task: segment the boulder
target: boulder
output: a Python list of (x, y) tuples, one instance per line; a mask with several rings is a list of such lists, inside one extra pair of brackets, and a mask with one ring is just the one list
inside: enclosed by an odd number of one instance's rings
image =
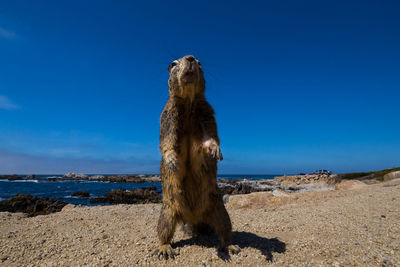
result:
[(83, 180), (87, 180), (88, 179), (88, 175), (84, 174), (76, 174), (75, 179)]
[(90, 197), (90, 194), (86, 191), (83, 190), (83, 191), (76, 192), (70, 195), (73, 196), (79, 197), (83, 198), (87, 198)]
[(71, 178), (72, 179), (76, 177), (76, 174), (73, 172), (69, 172), (62, 177), (64, 178)]
[(27, 175), (26, 178), (28, 180), (35, 180), (36, 179), (36, 175), (34, 174), (29, 174), (31, 175)]
[(27, 213), (29, 217), (40, 215), (44, 215), (52, 213), (61, 211), (62, 209), (67, 203), (59, 201), (55, 199), (45, 198), (41, 198), (35, 197), (29, 194), (16, 194), (14, 197), (0, 202), (0, 211), (17, 212), (22, 212)]
[(336, 189), (341, 190), (349, 190), (360, 189), (368, 185), (358, 180), (342, 180), (341, 182), (335, 185)]
[(84, 174), (77, 174), (73, 172), (70, 172), (66, 174), (62, 177), (62, 179), (67, 180), (87, 180), (88, 178), (88, 176)]
[(308, 174), (306, 175), (292, 175), (288, 176), (288, 175), (277, 177), (276, 176), (274, 180), (278, 181), (282, 187), (295, 187), (303, 185), (307, 185), (308, 186), (317, 183), (321, 184), (324, 183), (326, 187), (333, 185), (337, 183), (341, 180), (340, 176), (333, 174)]
[(105, 179), (105, 176), (101, 175), (92, 175), (94, 176), (90, 176), (89, 179), (90, 180), (92, 180), (101, 181)]
[(99, 203), (122, 204), (136, 204), (157, 203), (161, 203), (161, 195), (156, 190), (156, 186), (151, 186), (147, 188), (134, 189), (130, 190), (121, 189), (117, 190), (112, 190), (105, 195), (101, 197), (97, 197), (90, 200), (90, 203)]
[(384, 177), (384, 181), (388, 181), (393, 179), (400, 178), (400, 171), (393, 171), (395, 172), (391, 172), (385, 175), (384, 175), (383, 179)]
[(0, 179), (4, 180), (8, 180), (12, 181), (17, 180), (22, 180), (24, 179), (20, 176), (13, 174), (15, 175), (4, 175), (0, 176)]

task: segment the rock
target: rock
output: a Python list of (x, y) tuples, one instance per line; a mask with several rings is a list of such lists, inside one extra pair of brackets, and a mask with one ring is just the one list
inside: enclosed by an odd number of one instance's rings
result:
[(389, 173), (385, 175), (384, 175), (383, 179), (384, 177), (384, 181), (392, 180), (393, 179), (400, 178), (400, 171), (395, 171), (390, 173)]
[(76, 177), (76, 174), (74, 172), (70, 172), (66, 174), (62, 177), (65, 178), (71, 178), (72, 179)]
[(71, 196), (75, 196), (83, 198), (87, 198), (91, 196), (90, 195), (87, 191), (78, 191), (80, 192), (76, 192), (72, 194), (71, 195)]
[(69, 179), (74, 180), (87, 180), (88, 178), (88, 176), (84, 174), (75, 174), (74, 172), (70, 172), (66, 174), (62, 177), (62, 179), (67, 180)]
[(105, 176), (101, 175), (92, 175), (94, 176), (90, 176), (89, 179), (90, 180), (97, 180), (101, 181), (105, 179)]
[(39, 215), (43, 215), (61, 211), (62, 209), (67, 203), (59, 201), (55, 199), (45, 198), (41, 198), (35, 197), (29, 194), (16, 194), (14, 197), (0, 202), (0, 211), (17, 212), (22, 212), (27, 213), (30, 217)]
[(326, 174), (310, 174), (306, 175), (280, 176), (274, 178), (274, 180), (279, 181), (281, 186), (286, 187), (290, 186), (294, 187), (303, 185), (307, 185), (316, 183), (320, 183), (321, 186), (323, 182), (324, 183), (326, 187), (332, 186), (337, 183), (341, 180), (340, 176), (336, 175)]
[(252, 209), (260, 209), (264, 208), (272, 203), (281, 203), (283, 198), (275, 196), (272, 193), (268, 192), (254, 192), (256, 193), (252, 193), (244, 195), (233, 195), (229, 197), (229, 200), (228, 207), (232, 209), (241, 209), (245, 208)]
[(75, 179), (83, 180), (87, 180), (88, 179), (88, 175), (84, 174), (77, 174), (75, 177)]
[(31, 175), (27, 175), (26, 178), (28, 180), (35, 180), (36, 179), (36, 175), (34, 174), (29, 174)]
[(161, 203), (161, 196), (156, 190), (156, 186), (151, 186), (148, 188), (133, 189), (129, 191), (122, 189), (117, 190), (113, 190), (109, 192), (104, 196), (91, 199), (90, 202), (93, 203), (101, 203), (120, 204), (124, 203), (125, 204), (136, 204), (157, 203)]
[(341, 182), (335, 185), (336, 189), (341, 190), (350, 190), (359, 189), (364, 187), (367, 186), (365, 183), (357, 180), (342, 180)]
[(12, 181), (17, 180), (22, 180), (24, 179), (20, 176), (13, 174), (15, 175), (4, 175), (0, 176), (0, 179), (4, 180), (8, 180)]
[(255, 188), (256, 187), (251, 185), (240, 183), (236, 183), (238, 184), (221, 184), (220, 187), (220, 191), (223, 195), (230, 194), (248, 194), (252, 192), (256, 192), (258, 190)]

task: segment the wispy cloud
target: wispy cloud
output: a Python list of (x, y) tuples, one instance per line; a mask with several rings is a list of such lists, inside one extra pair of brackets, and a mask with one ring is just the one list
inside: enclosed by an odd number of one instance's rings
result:
[(0, 38), (2, 38), (10, 40), (15, 38), (16, 36), (17, 35), (13, 32), (7, 30), (0, 26)]
[[(1, 96), (0, 94), (0, 109), (9, 110), (16, 110), (21, 108), (20, 106), (14, 103), (8, 98), (5, 96)], [(1, 31), (1, 27), (0, 29)]]

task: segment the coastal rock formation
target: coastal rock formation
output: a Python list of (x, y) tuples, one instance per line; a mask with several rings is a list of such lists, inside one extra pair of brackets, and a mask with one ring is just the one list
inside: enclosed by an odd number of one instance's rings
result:
[[(233, 240), (243, 251), (231, 258), (231, 262), (227, 262), (217, 257), (215, 246), (217, 242), (215, 237), (190, 238), (182, 231), (177, 231), (174, 245), (179, 251), (179, 255), (173, 260), (162, 262), (156, 257), (151, 255), (153, 248), (159, 243), (153, 230), (162, 204), (98, 206), (66, 205), (62, 211), (46, 216), (38, 216), (34, 218), (25, 218), (24, 214), (0, 212), (0, 266), (135, 266), (139, 265), (156, 266), (307, 266), (398, 266), (400, 262), (400, 233), (399, 224), (400, 204), (400, 184), (392, 185), (395, 180), (379, 184), (369, 185), (359, 190), (311, 192), (293, 193), (291, 198), (281, 198), (288, 204), (278, 205), (271, 204), (260, 209), (227, 209), (234, 222)], [(234, 195), (230, 198), (240, 197), (248, 195)]]
[(243, 194), (248, 194), (254, 192), (272, 191), (277, 188), (279, 188), (279, 184), (277, 181), (268, 179), (259, 180), (237, 179), (228, 180), (226, 179), (221, 179), (218, 183), (219, 190), (223, 195), (230, 194), (228, 195)]
[(321, 183), (325, 184), (327, 186), (331, 186), (339, 182), (341, 178), (337, 175), (317, 174), (311, 174), (309, 175), (300, 175), (284, 176), (276, 177), (273, 179), (279, 182), (281, 186), (290, 186), (307, 185)]
[(133, 189), (128, 191), (123, 189), (109, 191), (105, 196), (99, 197), (94, 198), (89, 201), (92, 203), (99, 203), (122, 204), (120, 203), (129, 204), (136, 204), (157, 203), (161, 203), (161, 196), (156, 190), (156, 186), (151, 186), (147, 188)]
[(27, 175), (26, 178), (28, 180), (35, 180), (36, 179), (36, 175), (34, 174), (29, 174), (31, 175)]
[(129, 183), (134, 183), (153, 182), (160, 182), (161, 180), (160, 176), (156, 175), (113, 175), (109, 176), (97, 175), (93, 175), (95, 176), (91, 176), (87, 179), (95, 181), (106, 181), (110, 182)]
[(63, 179), (80, 180), (86, 180), (88, 179), (88, 175), (82, 174), (75, 174), (74, 172), (70, 172), (66, 174), (63, 177)]
[(400, 178), (400, 171), (395, 171), (390, 173), (389, 173), (385, 175), (384, 175), (383, 179), (384, 177), (384, 181), (392, 180), (393, 179)]
[(101, 175), (92, 175), (94, 176), (90, 176), (89, 179), (90, 180), (94, 180), (101, 181), (105, 179), (105, 176)]
[(86, 198), (90, 197), (90, 193), (87, 193), (89, 192), (83, 190), (83, 191), (76, 192), (70, 195), (73, 196), (79, 197), (83, 198)]
[(13, 174), (15, 175), (1, 175), (0, 178), (2, 180), (8, 180), (12, 181), (17, 180), (22, 180), (23, 178), (21, 176), (17, 175)]
[(29, 217), (40, 215), (44, 215), (52, 213), (61, 211), (61, 210), (67, 203), (59, 201), (54, 199), (46, 198), (41, 198), (35, 197), (29, 194), (16, 194), (14, 197), (0, 202), (0, 211), (17, 212), (22, 212), (27, 213)]

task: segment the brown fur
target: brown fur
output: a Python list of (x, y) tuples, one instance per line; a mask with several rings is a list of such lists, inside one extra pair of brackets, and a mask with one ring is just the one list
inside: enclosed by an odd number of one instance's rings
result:
[(212, 227), (220, 239), (222, 249), (235, 251), (234, 246), (229, 246), (231, 239), (231, 221), (225, 208), (217, 186), (217, 160), (222, 160), (222, 155), (219, 148), (220, 142), (218, 137), (216, 121), (214, 117), (214, 111), (204, 97), (205, 85), (202, 68), (199, 62), (192, 56), (186, 56), (174, 62), (169, 67), (170, 77), (168, 82), (169, 86), (169, 97), (161, 116), (160, 139), (160, 149), (162, 156), (160, 171), (163, 191), (163, 204), (160, 215), (157, 229), (161, 244), (161, 248), (155, 252), (166, 258), (173, 256), (173, 252), (170, 245), (177, 223), (191, 225), (193, 230), (198, 226), (206, 224)]

